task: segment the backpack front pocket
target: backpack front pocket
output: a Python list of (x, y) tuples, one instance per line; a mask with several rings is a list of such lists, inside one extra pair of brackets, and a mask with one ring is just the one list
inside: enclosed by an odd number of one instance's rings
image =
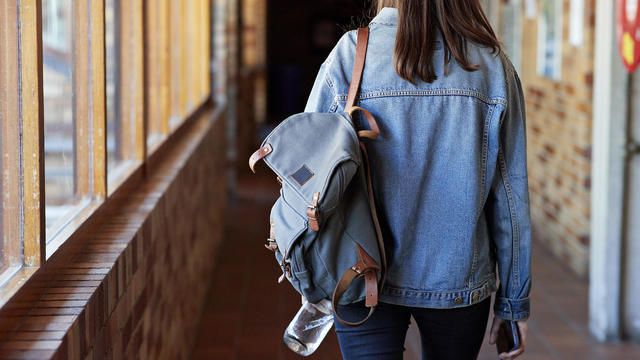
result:
[(280, 196), (272, 208), (270, 217), (273, 222), (273, 231), (279, 252), (283, 255), (285, 261), (289, 261), (291, 257), (290, 254), (290, 246), (307, 230), (308, 226), (307, 220), (303, 216), (299, 214), (285, 201), (283, 196)]
[(276, 258), (285, 276), (298, 292), (305, 296), (310, 301), (319, 301), (327, 296), (324, 292), (319, 291), (313, 282), (312, 270), (308, 268), (305, 259), (306, 252), (305, 247), (316, 236), (315, 232), (308, 230), (308, 223), (305, 217), (294, 210), (285, 199), (282, 195), (274, 205), (271, 211), (271, 219), (274, 223), (273, 227), (275, 238), (278, 248), (276, 252)]

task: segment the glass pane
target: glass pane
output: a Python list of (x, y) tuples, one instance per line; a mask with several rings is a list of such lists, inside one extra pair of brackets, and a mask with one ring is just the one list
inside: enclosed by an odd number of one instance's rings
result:
[(106, 0), (105, 5), (105, 34), (106, 56), (106, 96), (107, 100), (106, 104), (107, 126), (107, 161), (109, 169), (114, 168), (122, 161), (122, 155), (118, 150), (119, 134), (120, 125), (118, 113), (118, 84), (117, 80), (118, 76), (118, 60), (119, 56), (116, 41), (117, 34), (116, 13), (117, 15), (115, 0)]
[(538, 74), (558, 80), (560, 79), (562, 39), (562, 2), (550, 0), (542, 0), (541, 9), (541, 15), (538, 20)]
[(167, 49), (168, 31), (166, 24), (168, 8), (168, 2), (164, 1), (154, 1), (152, 6), (148, 6), (145, 16), (147, 17), (145, 26), (147, 26), (145, 44), (147, 72), (147, 86), (145, 95), (147, 98), (147, 113), (149, 121), (147, 126), (147, 143), (148, 147), (152, 147), (163, 139), (163, 132), (165, 95), (163, 91), (163, 76), (168, 77), (166, 70), (167, 59), (165, 51)]
[(500, 40), (502, 41), (505, 52), (509, 57), (515, 68), (519, 73), (521, 66), (521, 55), (522, 40), (521, 35), (522, 20), (521, 7), (520, 3), (511, 1), (511, 2), (502, 4), (502, 12), (500, 34)]
[(122, 87), (126, 84), (132, 84), (130, 79), (123, 79), (121, 71), (123, 65), (123, 60), (134, 60), (124, 55), (123, 47), (131, 42), (122, 41), (122, 39), (131, 39), (127, 33), (131, 26), (123, 27), (122, 23), (123, 19), (120, 15), (124, 5), (121, 1), (113, 0), (105, 0), (105, 35), (106, 57), (106, 79), (107, 155), (107, 170), (109, 182), (117, 177), (133, 157), (133, 142), (134, 136), (133, 121), (125, 121), (125, 119), (132, 118), (133, 111), (129, 105), (133, 103), (130, 99), (122, 99)]
[(47, 237), (51, 236), (52, 231), (65, 223), (78, 201), (76, 194), (75, 169), (76, 171), (74, 98), (73, 85), (74, 81), (73, 46), (73, 2), (64, 0), (42, 0), (43, 67), (45, 164), (46, 229)]
[(185, 9), (186, 15), (184, 18), (188, 20), (183, 24), (186, 37), (186, 58), (182, 58), (185, 63), (186, 71), (184, 79), (186, 95), (186, 101), (185, 116), (195, 107), (194, 80), (194, 76), (196, 72), (197, 66), (198, 55), (195, 50), (198, 41), (199, 29), (196, 28), (198, 24), (196, 20), (195, 7), (195, 1), (185, 1), (186, 11)]
[[(180, 16), (170, 16), (171, 36), (170, 44), (175, 44), (171, 46), (171, 67), (170, 71), (171, 75), (171, 105), (170, 109), (171, 113), (170, 124), (171, 127), (178, 125), (184, 114), (183, 104), (186, 102), (186, 93), (184, 92), (183, 55), (186, 50), (186, 45), (182, 36), (183, 32), (181, 27), (183, 22), (184, 17)], [(172, 0), (171, 5), (171, 14), (183, 14), (184, 2)]]

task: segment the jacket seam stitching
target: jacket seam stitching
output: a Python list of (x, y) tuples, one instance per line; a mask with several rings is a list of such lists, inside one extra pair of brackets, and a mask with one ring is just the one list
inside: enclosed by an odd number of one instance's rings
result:
[(375, 21), (371, 21), (370, 24), (376, 24), (392, 26), (397, 26), (397, 24), (396, 23), (386, 22)]
[(514, 281), (512, 288), (511, 286), (512, 294), (510, 295), (516, 296), (515, 292), (519, 282), (519, 270), (518, 266), (519, 262), (518, 258), (519, 244), (519, 228), (516, 213), (515, 204), (506, 166), (506, 161), (502, 149), (498, 149), (498, 154), (500, 165), (501, 178), (507, 197), (512, 228), (512, 270)]
[[(501, 104), (506, 105), (506, 100), (502, 98), (490, 98), (482, 94), (475, 91), (467, 90), (451, 89), (453, 90), (405, 90), (383, 91), (376, 91), (363, 93), (357, 98), (362, 100), (367, 99), (386, 97), (403, 96), (438, 96), (442, 95), (457, 96), (466, 96), (473, 97), (487, 104), (493, 105), (494, 104)], [(336, 95), (337, 100), (342, 101), (347, 101), (347, 95)]]
[(473, 288), (462, 288), (450, 290), (424, 290), (402, 287), (390, 285), (386, 285), (384, 289), (390, 290), (391, 289), (404, 292), (409, 292), (424, 295), (434, 295), (438, 296), (455, 295), (462, 293), (470, 292), (475, 291), (491, 284), (495, 284), (495, 273), (489, 273), (483, 280), (479, 282), (474, 284)]
[(325, 74), (325, 81), (330, 89), (335, 98), (336, 94), (336, 93), (333, 82), (330, 77), (328, 72), (326, 73)]
[[(481, 168), (482, 173), (480, 179), (480, 195), (478, 198), (478, 204), (476, 210), (476, 224), (478, 223), (478, 219), (482, 214), (482, 209), (484, 201), (484, 197), (487, 171), (486, 168), (488, 152), (488, 133), (493, 115), (494, 107), (491, 106), (484, 124), (482, 148), (482, 161)], [(470, 277), (469, 282), (470, 286), (473, 282), (473, 274), (477, 271), (478, 263), (478, 258), (477, 237), (473, 236), (473, 257)]]
[(488, 153), (489, 131), (491, 127), (491, 124), (495, 107), (491, 106), (486, 119), (483, 135), (482, 162), (481, 190), (480, 188), (479, 206), (478, 211), (480, 211), (484, 202), (486, 182), (487, 168)]
[[(333, 96), (333, 97), (332, 101), (328, 110), (328, 112), (333, 113), (336, 111), (338, 105), (337, 94), (333, 81), (331, 78), (329, 71), (325, 72), (324, 80)], [(330, 55), (331, 61), (329, 59), (325, 62), (325, 66), (328, 66), (331, 62), (333, 60)]]

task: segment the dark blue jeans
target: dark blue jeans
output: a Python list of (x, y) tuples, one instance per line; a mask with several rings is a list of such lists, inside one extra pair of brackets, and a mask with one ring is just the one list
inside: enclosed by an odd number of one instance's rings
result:
[[(423, 360), (441, 360), (445, 359), (466, 360), (476, 359), (482, 344), (488, 320), (491, 298), (489, 297), (482, 302), (466, 307), (450, 309), (436, 309), (409, 307), (380, 303), (371, 318), (363, 325), (356, 327), (348, 327), (335, 320), (335, 328), (344, 360), (402, 360), (403, 356), (405, 339), (411, 316), (413, 316), (419, 328), (422, 342)], [(355, 304), (338, 307), (340, 316), (347, 321), (361, 320), (369, 312), (362, 302)]]

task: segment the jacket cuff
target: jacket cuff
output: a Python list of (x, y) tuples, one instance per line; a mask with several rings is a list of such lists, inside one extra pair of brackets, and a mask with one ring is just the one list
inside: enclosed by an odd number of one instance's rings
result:
[(528, 320), (530, 313), (530, 298), (516, 299), (511, 299), (507, 298), (497, 297), (494, 304), (494, 316), (500, 318), (504, 320), (510, 320), (517, 321)]

